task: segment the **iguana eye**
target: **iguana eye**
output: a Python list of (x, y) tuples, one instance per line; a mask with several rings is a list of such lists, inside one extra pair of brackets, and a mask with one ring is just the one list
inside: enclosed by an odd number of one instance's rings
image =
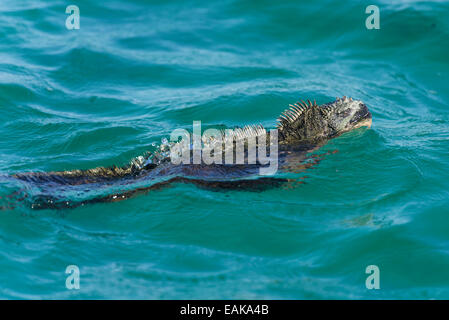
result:
[(340, 112), (336, 115), (343, 117), (346, 117), (350, 115), (351, 111), (350, 109), (346, 109), (346, 110)]

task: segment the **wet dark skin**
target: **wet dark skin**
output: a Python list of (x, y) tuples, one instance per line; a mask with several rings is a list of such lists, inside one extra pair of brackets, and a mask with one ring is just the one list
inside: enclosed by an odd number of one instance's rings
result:
[[(273, 188), (286, 187), (303, 182), (289, 179), (265, 176), (257, 177), (261, 164), (222, 165), (216, 164), (211, 165), (201, 164), (172, 164), (168, 158), (159, 163), (144, 165), (137, 163), (122, 167), (102, 167), (86, 170), (78, 170), (55, 172), (42, 172), (20, 173), (15, 174), (11, 177), (39, 187), (45, 193), (30, 198), (26, 197), (22, 201), (29, 201), (32, 209), (59, 209), (74, 208), (90, 204), (122, 201), (151, 191), (160, 190), (181, 183), (193, 184), (197, 187), (220, 192), (232, 190), (241, 190), (259, 192)], [(360, 127), (371, 127), (372, 117), (365, 104), (361, 101), (344, 97), (320, 106), (310, 100), (298, 102), (283, 112), (278, 120), (278, 138), (279, 148), (278, 153), (279, 171), (299, 172), (317, 163), (320, 159), (304, 164), (307, 154), (319, 148), (329, 140), (342, 134)], [(150, 186), (137, 188), (104, 196), (100, 196), (79, 202), (59, 198), (51, 193), (54, 186), (83, 186), (95, 188), (98, 184), (111, 184), (118, 183), (124, 185), (146, 180), (158, 180)]]

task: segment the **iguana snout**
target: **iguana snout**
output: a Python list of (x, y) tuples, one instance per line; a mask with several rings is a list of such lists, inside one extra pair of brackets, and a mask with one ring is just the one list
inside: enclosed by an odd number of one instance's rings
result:
[(364, 126), (370, 127), (372, 123), (372, 116), (367, 107), (361, 100), (353, 100), (352, 98), (348, 98), (344, 97), (343, 99), (337, 99), (335, 102), (335, 106), (333, 110), (329, 115), (329, 120), (330, 126), (334, 128), (337, 134), (345, 132)]

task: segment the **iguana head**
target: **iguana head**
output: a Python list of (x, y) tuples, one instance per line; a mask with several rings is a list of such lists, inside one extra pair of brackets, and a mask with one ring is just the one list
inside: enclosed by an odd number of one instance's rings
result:
[(372, 122), (372, 117), (366, 105), (361, 100), (354, 100), (351, 98), (344, 97), (338, 98), (332, 102), (318, 106), (314, 100), (313, 104), (310, 100), (299, 102), (294, 105), (290, 105), (290, 109), (283, 112), (278, 120), (279, 139), (281, 143), (295, 143), (299, 142), (304, 143), (310, 142), (311, 143), (333, 138), (345, 132), (364, 126), (370, 127)]

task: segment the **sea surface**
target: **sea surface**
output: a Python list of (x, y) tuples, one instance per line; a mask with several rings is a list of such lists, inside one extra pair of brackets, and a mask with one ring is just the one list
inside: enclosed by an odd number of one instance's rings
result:
[[(1, 0), (0, 5), (0, 237), (0, 298), (13, 299), (223, 299), (449, 299), (449, 3), (445, 1), (227, 1), (72, 0)], [(258, 192), (238, 191), (216, 192), (181, 183), (121, 202), (88, 205), (74, 209), (52, 210), (32, 210), (27, 200), (40, 190), (9, 178), (13, 173), (79, 169), (126, 164), (134, 157), (141, 155), (179, 128), (191, 129), (193, 120), (200, 120), (205, 127), (257, 124), (273, 129), (277, 116), (291, 103), (305, 98), (324, 103), (346, 95), (365, 101), (373, 115), (373, 128), (353, 131), (333, 140), (316, 153), (321, 161), (296, 177), (305, 183)], [(66, 29), (66, 7), (72, 3), (80, 8), (80, 29)], [(372, 3), (380, 9), (380, 29), (367, 29), (365, 8)], [(376, 265), (380, 272), (380, 289), (366, 289), (367, 266)], [(80, 290), (66, 288), (68, 265), (78, 266), (80, 273)], [(106, 187), (95, 192), (106, 195), (113, 192)]]

